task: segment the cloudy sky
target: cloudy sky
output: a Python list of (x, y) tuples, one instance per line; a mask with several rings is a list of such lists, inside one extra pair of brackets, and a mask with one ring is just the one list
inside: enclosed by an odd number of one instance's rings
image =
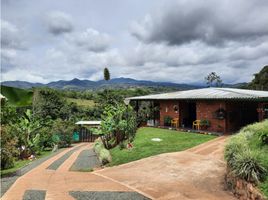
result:
[(1, 80), (19, 80), (45, 83), (61, 79), (68, 80), (75, 78), (95, 80), (102, 79), (104, 66), (109, 68), (113, 78), (120, 77), (126, 77), (144, 80), (163, 81), (197, 84), (204, 82), (204, 76), (213, 71), (219, 74), (225, 83), (234, 83), (248, 81), (252, 79), (254, 73), (258, 72), (263, 66), (268, 64), (268, 0), (262, 0), (163, 0), (52, 0), (1, 0)]

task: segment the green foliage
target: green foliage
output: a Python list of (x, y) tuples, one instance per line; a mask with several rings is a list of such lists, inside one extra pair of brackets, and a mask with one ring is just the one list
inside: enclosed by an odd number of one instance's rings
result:
[[(53, 133), (58, 135), (60, 140), (59, 143), (59, 147), (69, 147), (71, 145), (73, 132), (74, 130), (74, 125), (73, 123), (69, 121), (65, 121), (58, 119), (58, 121), (57, 119), (53, 125), (52, 130)], [(55, 136), (54, 136), (55, 138), (57, 137)]]
[(110, 154), (109, 150), (107, 150), (104, 146), (102, 142), (97, 140), (94, 145), (94, 150), (96, 153), (101, 163), (104, 165), (111, 162), (112, 160), (111, 154)]
[(104, 148), (103, 147), (100, 151), (99, 156), (100, 162), (104, 165), (111, 162), (112, 160), (111, 154), (110, 154), (109, 150), (108, 150)]
[(108, 81), (109, 79), (110, 81), (110, 73), (108, 69), (109, 68), (104, 68), (104, 80)]
[(21, 157), (29, 156), (29, 154), (34, 153), (38, 153), (40, 146), (39, 148), (40, 140), (40, 134), (38, 137), (38, 131), (41, 127), (40, 121), (35, 119), (31, 111), (32, 110), (27, 110), (24, 115), (24, 116), (19, 119), (18, 123), (12, 125), (12, 130), (17, 134), (18, 140), (18, 147), (19, 145), (21, 151), (20, 153)]
[(159, 111), (159, 106), (155, 106), (150, 102), (146, 102), (144, 101), (140, 103), (138, 112), (136, 113), (138, 114), (137, 118), (137, 122), (138, 126), (143, 122), (147, 122), (147, 120), (154, 119), (154, 116), (157, 111)]
[(55, 90), (49, 89), (36, 89), (34, 90), (33, 103), (33, 110), (35, 114), (35, 116), (39, 118), (39, 119), (43, 119), (50, 118), (54, 120), (60, 117), (64, 119), (68, 118), (68, 108), (66, 108), (66, 104), (67, 104), (63, 97), (60, 94), (60, 93)]
[(207, 86), (212, 87), (221, 87), (223, 83), (222, 84), (222, 80), (220, 76), (215, 73), (217, 72), (211, 72), (207, 77), (206, 75), (205, 79)]
[[(239, 133), (231, 138), (225, 148), (225, 158), (229, 167), (234, 173), (234, 174), (243, 179), (257, 184), (261, 184), (259, 182), (267, 179), (268, 165), (268, 156), (267, 158), (268, 150), (268, 146), (263, 144), (261, 139), (260, 141), (260, 136), (268, 130), (268, 120), (262, 122), (249, 125), (241, 129)], [(263, 190), (265, 191), (265, 187)]]
[(200, 125), (203, 126), (209, 127), (210, 125), (210, 121), (206, 119), (202, 119), (200, 122)]
[(268, 130), (264, 130), (264, 131), (259, 133), (259, 138), (262, 143), (263, 144), (264, 144), (268, 145)]
[(171, 124), (172, 117), (168, 116), (164, 116), (164, 125), (166, 126), (170, 126)]
[(247, 149), (248, 150), (237, 152), (239, 153), (235, 154), (235, 161), (232, 166), (233, 171), (236, 175), (245, 180), (251, 182), (257, 183), (262, 180), (265, 176), (266, 174), (266, 170), (259, 159), (258, 160), (259, 157), (258, 152)]
[[(106, 148), (110, 148), (120, 143), (121, 141), (126, 140), (132, 141), (134, 139), (137, 126), (136, 123), (136, 116), (131, 106), (127, 106), (124, 104), (118, 104), (114, 106), (107, 106), (102, 116), (101, 128), (101, 132), (103, 135), (101, 137)], [(116, 142), (112, 145), (111, 143), (112, 141)]]
[(16, 108), (10, 105), (11, 104), (7, 101), (5, 102), (1, 102), (1, 125), (11, 124), (16, 123), (18, 119), (18, 115), (16, 111)]
[(267, 65), (263, 67), (259, 73), (256, 73), (254, 79), (249, 83), (248, 87), (249, 89), (262, 90), (268, 90), (268, 65)]
[(5, 169), (13, 167), (14, 165), (15, 158), (17, 157), (18, 153), (18, 151), (16, 147), (17, 141), (17, 139), (14, 134), (10, 131), (10, 127), (8, 126), (1, 126), (1, 148), (0, 147), (1, 153), (1, 169)]
[(33, 92), (31, 90), (27, 90), (11, 87), (1, 85), (1, 93), (8, 99), (9, 103), (13, 106), (27, 106), (31, 105), (32, 101)]

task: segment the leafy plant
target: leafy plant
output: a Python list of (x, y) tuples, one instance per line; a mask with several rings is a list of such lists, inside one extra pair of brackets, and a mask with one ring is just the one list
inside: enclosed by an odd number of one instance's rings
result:
[(13, 167), (14, 165), (15, 158), (16, 158), (19, 152), (18, 151), (16, 147), (17, 143), (17, 139), (15, 135), (12, 132), (9, 126), (1, 126), (1, 133), (0, 137), (1, 141), (1, 146), (0, 150), (1, 154), (1, 169), (7, 169)]
[(265, 177), (266, 171), (265, 167), (263, 166), (262, 165), (258, 158), (258, 156), (257, 152), (252, 151), (248, 149), (249, 150), (238, 152), (235, 156), (235, 161), (232, 168), (235, 174), (239, 176), (241, 178), (247, 181), (257, 183)]
[[(72, 137), (74, 128), (74, 124), (73, 123), (69, 121), (64, 121), (59, 119), (57, 120), (56, 120), (52, 128), (52, 132), (57, 135), (58, 135), (59, 139), (60, 139), (59, 144), (60, 147), (67, 147), (71, 145), (72, 141)], [(56, 140), (56, 136), (54, 136), (55, 141)]]
[(168, 116), (164, 116), (164, 125), (166, 126), (170, 126), (171, 124), (172, 117)]
[(203, 126), (209, 127), (210, 125), (210, 121), (207, 119), (203, 119), (200, 121), (200, 125)]
[(268, 144), (268, 130), (266, 130), (260, 133), (259, 134), (259, 138), (263, 145), (264, 144)]
[(94, 150), (96, 153), (101, 163), (104, 165), (112, 161), (112, 158), (110, 153), (109, 150), (106, 149), (101, 141), (97, 140), (94, 145)]
[(99, 132), (102, 134), (101, 137), (103, 143), (106, 148), (108, 149), (113, 147), (120, 143), (121, 141), (126, 140), (132, 141), (135, 136), (136, 128), (137, 130), (136, 120), (136, 116), (131, 106), (127, 106), (123, 104), (118, 104), (114, 106), (110, 105), (106, 107), (102, 117), (101, 127)]
[(37, 136), (38, 132), (38, 131), (41, 127), (40, 121), (35, 119), (33, 115), (31, 110), (28, 109), (25, 113), (23, 117), (20, 118), (18, 123), (13, 124), (12, 129), (12, 131), (16, 132), (16, 133), (18, 137), (18, 143), (20, 151), (21, 158), (23, 158), (28, 157), (31, 153), (36, 154), (35, 150), (39, 151), (40, 147), (39, 148), (40, 143), (39, 140), (40, 136)]

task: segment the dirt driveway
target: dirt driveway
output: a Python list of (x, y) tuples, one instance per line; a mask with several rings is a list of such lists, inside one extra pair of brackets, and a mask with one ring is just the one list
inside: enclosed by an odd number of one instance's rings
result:
[(223, 161), (223, 150), (226, 137), (220, 137), (218, 138), (185, 151), (172, 153), (163, 154), (151, 157), (133, 162), (118, 166), (101, 170), (93, 173), (101, 175), (105, 178), (110, 178), (142, 192), (152, 199), (178, 199), (182, 200), (195, 199), (214, 200), (218, 199), (225, 200), (230, 200), (235, 199), (231, 194), (223, 189), (223, 180), (225, 169), (225, 164)]
[(1, 198), (5, 200), (36, 199), (40, 200), (77, 199), (118, 199), (136, 200), (155, 199), (201, 199), (211, 200), (222, 199), (231, 200), (235, 198), (229, 193), (224, 191), (222, 182), (225, 169), (222, 152), (224, 147), (225, 137), (221, 137), (185, 151), (158, 155), (126, 164), (118, 166), (90, 172), (69, 171), (82, 153), (92, 148), (92, 144), (82, 144), (62, 152), (46, 161), (40, 165), (19, 178)]

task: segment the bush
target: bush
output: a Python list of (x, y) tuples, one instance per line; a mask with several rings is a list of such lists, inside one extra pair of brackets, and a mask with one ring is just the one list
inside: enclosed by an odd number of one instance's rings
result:
[(261, 181), (267, 174), (267, 170), (265, 164), (265, 157), (261, 149), (261, 142), (257, 139), (260, 138), (262, 142), (266, 140), (266, 134), (268, 130), (268, 121), (266, 121), (249, 125), (240, 130), (238, 134), (232, 137), (226, 145), (224, 155), (227, 162), (228, 167), (233, 171), (235, 175), (245, 180), (250, 182), (257, 183)]
[(97, 140), (94, 145), (94, 150), (96, 153), (98, 157), (98, 158), (102, 165), (104, 165), (112, 161), (112, 158), (109, 150), (106, 149), (103, 144), (100, 140)]
[(264, 168), (258, 158), (259, 156), (257, 152), (253, 151), (249, 150), (238, 152), (235, 156), (235, 161), (232, 166), (232, 169), (235, 174), (241, 178), (245, 180), (250, 182), (257, 183), (264, 178), (266, 173), (266, 169)]
[(109, 151), (110, 150), (108, 150), (104, 148), (103, 147), (100, 151), (99, 156), (100, 162), (104, 165), (111, 162), (112, 160), (111, 155)]
[(248, 149), (248, 142), (245, 136), (241, 134), (239, 135), (238, 135), (231, 137), (229, 141), (225, 147), (224, 156), (229, 166), (233, 166), (235, 162), (235, 155), (240, 152)]
[(19, 152), (18, 151), (16, 148), (17, 142), (17, 138), (13, 136), (13, 135), (10, 131), (9, 127), (7, 127), (1, 126), (1, 149), (0, 147), (1, 153), (1, 169), (6, 169), (14, 167), (14, 163), (15, 159), (18, 155)]
[[(56, 120), (53, 126), (52, 131), (54, 134), (58, 135), (59, 139), (60, 139), (59, 143), (59, 147), (69, 147), (71, 145), (72, 141), (72, 137), (74, 128), (74, 124), (72, 122), (60, 120)], [(56, 136), (53, 137), (56, 138)]]
[(267, 146), (268, 142), (268, 130), (263, 130), (263, 131), (259, 133), (259, 138), (262, 144), (266, 144)]

